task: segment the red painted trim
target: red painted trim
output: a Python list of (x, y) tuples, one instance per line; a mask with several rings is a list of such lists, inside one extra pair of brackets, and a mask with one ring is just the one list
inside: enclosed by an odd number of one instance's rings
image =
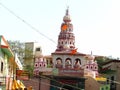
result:
[(1, 45), (0, 48), (8, 48), (8, 46)]

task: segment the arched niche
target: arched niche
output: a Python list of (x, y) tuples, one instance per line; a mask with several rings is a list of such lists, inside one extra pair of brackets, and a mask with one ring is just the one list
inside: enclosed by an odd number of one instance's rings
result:
[(57, 58), (56, 61), (56, 68), (62, 68), (63, 64), (62, 66), (62, 59), (61, 58)]
[(66, 58), (65, 61), (65, 68), (71, 68), (72, 64), (72, 62), (71, 58)]
[(81, 60), (78, 58), (75, 59), (74, 68), (80, 68), (81, 64)]

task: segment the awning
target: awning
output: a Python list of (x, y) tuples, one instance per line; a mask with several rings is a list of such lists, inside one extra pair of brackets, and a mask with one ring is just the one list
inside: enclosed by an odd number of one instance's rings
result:
[(20, 71), (21, 69), (22, 71), (23, 67), (16, 53), (15, 55), (15, 62), (17, 65)]
[(103, 82), (107, 81), (107, 78), (101, 77), (96, 77), (95, 80), (98, 81), (105, 81)]
[(8, 55), (9, 59), (10, 58), (14, 56), (10, 48), (8, 43), (2, 35), (0, 35), (0, 48), (4, 53)]

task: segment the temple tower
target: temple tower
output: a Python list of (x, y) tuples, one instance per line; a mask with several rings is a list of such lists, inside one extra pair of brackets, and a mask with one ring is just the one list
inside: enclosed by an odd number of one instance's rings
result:
[(58, 36), (58, 40), (57, 49), (56, 48), (55, 52), (52, 53), (53, 61), (53, 65), (54, 63), (53, 67), (57, 68), (72, 69), (77, 68), (81, 68), (81, 66), (85, 64), (85, 61), (81, 59), (85, 59), (82, 57), (86, 55), (78, 52), (77, 53), (77, 48), (75, 46), (75, 36), (73, 32), (73, 24), (71, 23), (71, 19), (69, 13), (69, 8), (67, 8), (65, 14), (64, 18), (63, 16), (63, 21), (60, 28), (60, 32)]
[(74, 49), (75, 49), (75, 37), (73, 33), (73, 25), (72, 25), (69, 13), (69, 8), (67, 8), (65, 16), (63, 18), (63, 23), (61, 25), (61, 30), (58, 37), (58, 43), (56, 51), (70, 51)]

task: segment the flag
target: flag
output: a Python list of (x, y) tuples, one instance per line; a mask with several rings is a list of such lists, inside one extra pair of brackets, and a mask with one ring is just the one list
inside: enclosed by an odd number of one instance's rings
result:
[(71, 52), (71, 54), (76, 54), (77, 53), (77, 49), (73, 49)]
[(65, 24), (63, 24), (61, 28), (63, 30), (67, 30), (67, 25)]

